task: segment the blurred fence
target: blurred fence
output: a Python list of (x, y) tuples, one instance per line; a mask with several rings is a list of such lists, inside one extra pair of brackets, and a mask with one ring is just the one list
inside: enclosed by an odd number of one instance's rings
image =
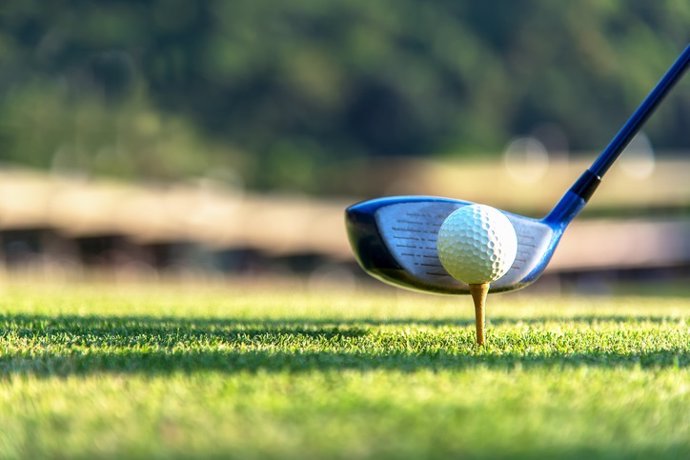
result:
[[(352, 200), (329, 200), (299, 196), (251, 194), (223, 187), (210, 180), (170, 185), (139, 185), (44, 174), (26, 170), (7, 169), (0, 172), (0, 246), (4, 265), (10, 270), (121, 270), (134, 274), (170, 272), (221, 274), (310, 274), (329, 267), (357, 274), (343, 225), (343, 210)], [(561, 275), (633, 270), (686, 270), (690, 265), (690, 220), (683, 213), (662, 217), (653, 213), (647, 217), (577, 219), (566, 233), (549, 268), (549, 273)], [(461, 171), (456, 167), (432, 166), (443, 169), (438, 182), (422, 179), (429, 172), (419, 167), (398, 192), (419, 192), (422, 188), (448, 195), (481, 201), (511, 210), (522, 189), (513, 190), (508, 175), (476, 172), (487, 166), (469, 166)], [(632, 206), (634, 193), (619, 193), (618, 186), (633, 192), (640, 191), (637, 202), (652, 210), (650, 196), (667, 195), (660, 203), (674, 203), (681, 207), (690, 195), (687, 182), (681, 181), (678, 187), (651, 174), (643, 183), (603, 187), (592, 204), (594, 210), (615, 203), (618, 207)], [(523, 208), (532, 206), (538, 209), (549, 206), (553, 197), (563, 192), (570, 175), (559, 171), (547, 186), (532, 186), (524, 196)], [(672, 178), (682, 175), (688, 166), (670, 163), (658, 167)], [(460, 178), (448, 191), (461, 189), (470, 193), (445, 193), (442, 185), (450, 174)], [(471, 175), (473, 183), (464, 182), (463, 175)], [(664, 182), (657, 186), (648, 182), (656, 180)], [(612, 175), (612, 182), (625, 180)], [(580, 168), (569, 165), (569, 172)]]

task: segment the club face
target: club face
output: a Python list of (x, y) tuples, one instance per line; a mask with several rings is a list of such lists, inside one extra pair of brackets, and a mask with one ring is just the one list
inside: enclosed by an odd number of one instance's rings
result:
[[(452, 278), (439, 262), (436, 246), (436, 236), (442, 223), (449, 214), (461, 207), (473, 203), (445, 198), (415, 196), (382, 198), (356, 204), (346, 209), (346, 222), (349, 239), (359, 263), (369, 274), (389, 284), (414, 290), (447, 294), (469, 294), (468, 285)], [(491, 283), (491, 292), (511, 291), (527, 286), (538, 278), (548, 263), (562, 233), (562, 228), (541, 221), (510, 213), (504, 212), (515, 228), (518, 240), (518, 250), (515, 262), (504, 276)]]

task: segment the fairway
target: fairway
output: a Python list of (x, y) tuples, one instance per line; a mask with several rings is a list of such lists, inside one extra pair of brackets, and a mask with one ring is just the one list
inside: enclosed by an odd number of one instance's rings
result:
[(115, 289), (106, 285), (44, 286), (5, 283), (0, 292), (0, 458), (73, 457), (171, 457), (220, 456), (228, 458), (523, 458), (541, 456), (564, 458), (690, 458), (690, 299), (683, 297), (535, 297), (525, 293), (489, 296), (487, 348), (474, 346), (473, 312), (469, 297), (418, 296), (390, 290), (371, 292), (310, 291), (300, 286), (132, 285)]

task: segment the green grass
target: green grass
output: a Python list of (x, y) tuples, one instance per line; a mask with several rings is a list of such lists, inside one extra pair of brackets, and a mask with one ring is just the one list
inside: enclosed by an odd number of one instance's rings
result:
[(115, 289), (103, 285), (60, 287), (19, 284), (0, 291), (0, 457), (128, 457), (341, 458), (513, 458), (543, 456), (563, 458), (688, 458), (690, 454), (690, 298), (553, 298), (524, 295), (491, 296), (488, 308), (488, 347), (474, 346), (470, 299), (406, 295), (391, 291), (372, 293), (309, 292), (300, 288), (144, 286)]

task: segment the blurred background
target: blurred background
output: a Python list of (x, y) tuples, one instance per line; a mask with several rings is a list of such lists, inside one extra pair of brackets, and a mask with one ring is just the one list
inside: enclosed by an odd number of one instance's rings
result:
[[(40, 1), (5, 1), (0, 7), (0, 253), (4, 272), (77, 279), (97, 275), (115, 279), (177, 277), (194, 279), (296, 277), (310, 283), (331, 283), (353, 287), (369, 283), (352, 258), (343, 228), (343, 208), (354, 201), (387, 194), (430, 194), (462, 198), (537, 217), (545, 213), (597, 155), (689, 41), (690, 3), (684, 0), (551, 2), (547, 0), (475, 2), (463, 0), (425, 2), (421, 0), (337, 1), (220, 0)], [(660, 281), (683, 288), (690, 279), (690, 81), (681, 81), (608, 175), (586, 210), (567, 232), (545, 277), (533, 289), (549, 291), (615, 292), (621, 284), (652, 290)]]

